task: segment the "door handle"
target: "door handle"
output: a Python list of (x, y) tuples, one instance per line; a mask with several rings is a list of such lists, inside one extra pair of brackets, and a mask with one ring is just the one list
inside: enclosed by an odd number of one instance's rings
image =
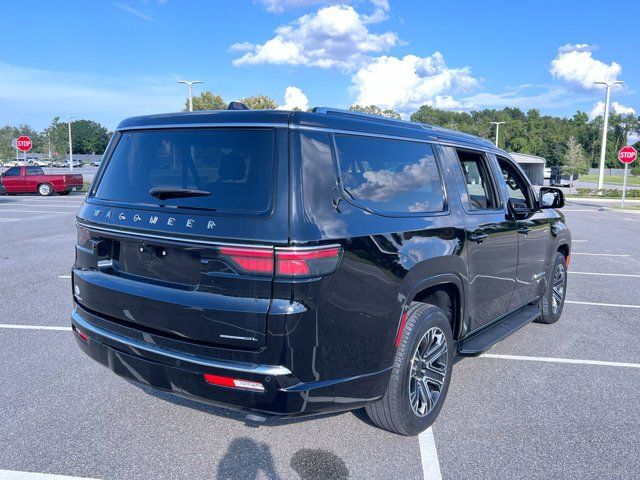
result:
[(518, 233), (526, 235), (531, 231), (531, 228), (530, 228), (526, 226), (525, 227), (521, 227), (517, 229)]
[(483, 243), (481, 242), (489, 236), (485, 233), (473, 233), (468, 236), (469, 240), (477, 242), (478, 244)]

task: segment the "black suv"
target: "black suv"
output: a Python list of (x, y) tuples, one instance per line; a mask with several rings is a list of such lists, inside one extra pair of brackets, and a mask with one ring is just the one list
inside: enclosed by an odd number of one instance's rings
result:
[(563, 309), (571, 236), (559, 212), (565, 201), (560, 190), (542, 187), (537, 195), (521, 169), (505, 152), (476, 137), (426, 125), (318, 107), (312, 112), (234, 110), (156, 115), (127, 119), (119, 125), (77, 218), (76, 260), (73, 269), (73, 329), (80, 348), (89, 356), (130, 380), (190, 398), (251, 412), (253, 417), (305, 415), (365, 407), (371, 420), (382, 428), (405, 435), (417, 434), (433, 423), (444, 402), (456, 356), (476, 356), (530, 321), (556, 323)]

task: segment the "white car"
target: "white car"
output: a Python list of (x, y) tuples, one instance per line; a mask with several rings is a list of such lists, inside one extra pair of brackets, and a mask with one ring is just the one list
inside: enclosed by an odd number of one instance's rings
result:
[(97, 160), (90, 163), (91, 166), (99, 167), (101, 164), (101, 160)]

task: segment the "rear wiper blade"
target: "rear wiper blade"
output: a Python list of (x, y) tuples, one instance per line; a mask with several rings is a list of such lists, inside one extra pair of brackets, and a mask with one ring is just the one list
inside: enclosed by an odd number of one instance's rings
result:
[(148, 192), (150, 195), (162, 200), (173, 198), (179, 198), (194, 197), (207, 196), (211, 195), (211, 192), (203, 190), (185, 188), (177, 187), (153, 187)]

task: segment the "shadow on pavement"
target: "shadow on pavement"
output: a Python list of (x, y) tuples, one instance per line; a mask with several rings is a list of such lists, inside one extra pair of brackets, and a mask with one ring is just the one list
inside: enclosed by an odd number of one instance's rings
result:
[(260, 478), (277, 479), (283, 478), (276, 471), (273, 458), (269, 446), (265, 443), (259, 443), (248, 437), (239, 437), (232, 441), (218, 466), (217, 480), (224, 480), (246, 479), (248, 480)]

